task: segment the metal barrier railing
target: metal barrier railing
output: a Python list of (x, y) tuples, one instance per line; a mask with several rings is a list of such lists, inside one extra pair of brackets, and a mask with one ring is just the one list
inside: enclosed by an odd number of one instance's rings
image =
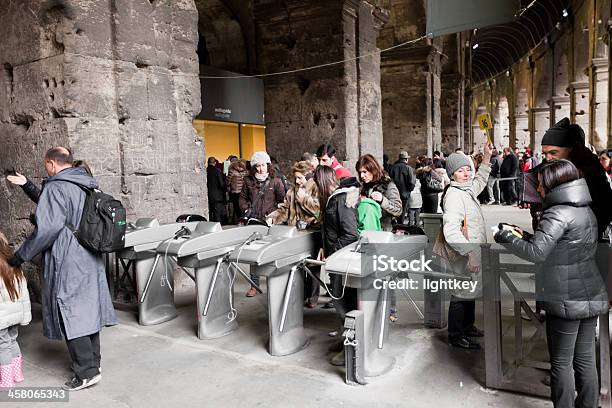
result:
[[(520, 291), (508, 274), (534, 274), (535, 265), (525, 261), (511, 264), (501, 262), (500, 256), (511, 253), (500, 245), (482, 244), (482, 251), (484, 311), (485, 353), (485, 381), (487, 387), (546, 397), (550, 397), (550, 388), (541, 382), (535, 382), (523, 376), (516, 375), (519, 368), (526, 367), (541, 369), (550, 369), (548, 361), (530, 360), (529, 355), (535, 346), (545, 341), (545, 333), (544, 322), (540, 320), (527, 301), (535, 299), (535, 293)], [(612, 407), (610, 396), (610, 354), (609, 313), (599, 316), (600, 407)], [(512, 359), (508, 359), (503, 347), (502, 315), (501, 310), (501, 282), (503, 282), (512, 295), (514, 306), (514, 355)], [(520, 311), (524, 311), (536, 326), (535, 333), (525, 341), (523, 337), (523, 321)]]

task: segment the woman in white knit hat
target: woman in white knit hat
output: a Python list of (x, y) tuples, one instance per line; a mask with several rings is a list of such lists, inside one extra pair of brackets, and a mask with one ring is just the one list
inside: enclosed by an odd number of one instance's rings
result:
[[(240, 194), (239, 201), (240, 211), (247, 217), (261, 220), (265, 220), (269, 214), (276, 210), (278, 205), (284, 201), (285, 193), (285, 189), (282, 182), (275, 174), (270, 157), (265, 151), (259, 151), (254, 153), (250, 161), (251, 167), (250, 175), (245, 178), (243, 188)], [(247, 291), (246, 297), (254, 297), (257, 293), (256, 288), (252, 287)], [(250, 275), (255, 284), (259, 284), (259, 276), (255, 275)]]
[(473, 337), (482, 337), (483, 333), (474, 326), (475, 316), (475, 299), (481, 296), (481, 274), (480, 243), (487, 243), (487, 234), (484, 216), (477, 197), (486, 187), (490, 171), (490, 160), (492, 149), (489, 144), (485, 144), (483, 160), (476, 174), (472, 179), (473, 169), (471, 159), (461, 152), (451, 154), (446, 161), (446, 170), (451, 180), (450, 186), (446, 190), (442, 198), (443, 218), (443, 233), (447, 243), (461, 256), (450, 266), (454, 274), (463, 277), (470, 277), (476, 284), (475, 290), (453, 290), (449, 307), (448, 324), (448, 333), (450, 345), (467, 349), (480, 349), (479, 344), (473, 341)]

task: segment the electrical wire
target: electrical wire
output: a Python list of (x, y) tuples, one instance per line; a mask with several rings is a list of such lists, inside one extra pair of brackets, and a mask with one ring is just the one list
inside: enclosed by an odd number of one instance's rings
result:
[(377, 50), (373, 52), (342, 60), (323, 64), (316, 65), (309, 67), (271, 73), (265, 74), (246, 75), (228, 76), (199, 76), (200, 79), (235, 79), (256, 78), (260, 78), (292, 74), (337, 65), (377, 55), (398, 48), (418, 42), (430, 36), (428, 35), (423, 35), (417, 38), (381, 50)]
[[(233, 274), (230, 270), (232, 266), (232, 264), (228, 259), (227, 264), (226, 271), (229, 281), (229, 294), (230, 312), (227, 313), (228, 320), (226, 324), (233, 322), (238, 316), (237, 309), (234, 308), (233, 299), (233, 288), (236, 276), (236, 270), (233, 271)], [(236, 259), (236, 266), (239, 262), (240, 256), (243, 249), (246, 244), (252, 242), (252, 239), (256, 233), (253, 233), (252, 235), (239, 245), (238, 252)]]
[(344, 273), (343, 285), (341, 294), (339, 297), (335, 297), (325, 282), (321, 281), (322, 284), (323, 282), (323, 286), (332, 300), (340, 300), (344, 297), (345, 291), (345, 289), (347, 285), (348, 275), (351, 263), (351, 259), (348, 260), (346, 269)]
[(232, 271), (231, 266), (228, 260), (227, 264), (226, 271), (229, 281), (229, 296), (230, 312), (227, 313), (228, 321), (225, 323), (228, 324), (236, 320), (238, 314), (236, 309), (234, 308), (233, 299), (233, 289), (236, 275), (236, 271)]

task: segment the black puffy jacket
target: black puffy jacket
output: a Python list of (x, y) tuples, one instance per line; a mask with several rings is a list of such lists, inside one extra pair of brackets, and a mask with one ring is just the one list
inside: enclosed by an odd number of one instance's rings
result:
[(359, 222), (358, 209), (359, 199), (360, 201), (359, 189), (355, 187), (340, 187), (332, 194), (328, 200), (325, 210), (322, 227), (322, 231), (325, 255), (329, 256), (340, 249), (358, 240), (358, 226)]
[(595, 255), (597, 248), (597, 220), (589, 206), (591, 199), (586, 182), (583, 178), (558, 186), (545, 196), (543, 210), (536, 232), (529, 241), (517, 238), (505, 231), (502, 241), (509, 242), (508, 246), (511, 251), (522, 258), (538, 264), (539, 268), (536, 273), (536, 299), (543, 301), (545, 311), (554, 316), (572, 320), (587, 318), (605, 313), (608, 309), (608, 299), (605, 284), (595, 262)]

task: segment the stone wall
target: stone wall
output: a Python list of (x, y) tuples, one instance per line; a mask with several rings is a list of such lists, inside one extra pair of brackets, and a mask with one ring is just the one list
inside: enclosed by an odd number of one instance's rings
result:
[[(331, 143), (336, 147), (338, 160), (344, 161), (350, 169), (361, 153), (372, 153), (382, 159), (382, 121), (380, 109), (379, 57), (375, 55), (364, 59), (288, 75), (265, 77), (265, 106), (267, 147), (270, 153), (276, 156), (285, 170), (306, 151), (314, 152), (321, 143)], [(259, 71), (263, 73), (273, 73), (323, 64), (371, 53), (376, 50), (376, 36), (384, 18), (375, 7), (364, 1), (285, 1), (282, 6), (275, 0), (262, 0), (254, 2), (254, 10), (259, 36)]]
[[(462, 144), (464, 124), (465, 74), (465, 52), (462, 46), (464, 34), (453, 34), (434, 39), (426, 39), (385, 52), (382, 56), (381, 71), (382, 105), (384, 149), (393, 163), (401, 150), (407, 150), (411, 156), (411, 162), (419, 155), (432, 155), (433, 150), (451, 151)], [(382, 30), (378, 43), (381, 49), (392, 47), (420, 37), (425, 33), (426, 25), (424, 2), (411, 2), (386, 0), (381, 3), (391, 11), (389, 21)]]
[[(3, 43), (0, 49), (0, 62), (3, 68), (0, 72), (0, 161), (4, 170), (14, 168), (40, 184), (44, 171), (42, 160), (45, 151), (52, 146), (63, 145), (71, 148), (76, 158), (87, 161), (103, 189), (121, 199), (127, 207), (130, 219), (147, 216), (169, 222), (181, 213), (207, 213), (203, 145), (191, 126), (192, 119), (200, 110), (200, 89), (196, 51), (198, 14), (192, 0), (116, 0), (88, 2), (75, 0), (23, 1), (2, 1), (0, 33)], [(19, 188), (9, 185), (3, 177), (0, 181), (0, 228), (14, 244), (22, 241), (32, 228), (27, 215), (35, 209)]]

